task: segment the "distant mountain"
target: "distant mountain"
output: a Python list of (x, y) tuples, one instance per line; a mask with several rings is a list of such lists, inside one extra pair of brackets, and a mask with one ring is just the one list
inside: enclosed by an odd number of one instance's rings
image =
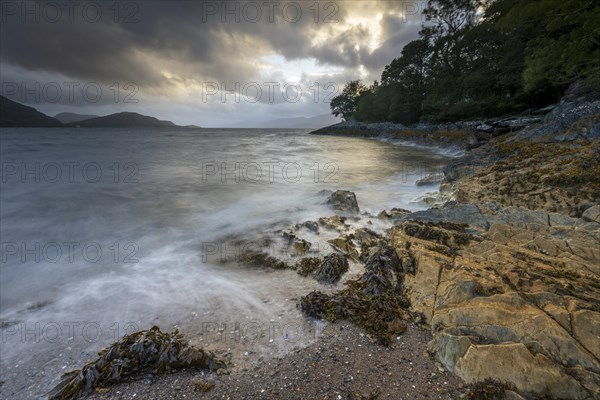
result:
[(98, 115), (86, 115), (74, 113), (66, 112), (65, 112), (55, 115), (54, 118), (65, 124), (69, 124), (86, 120), (99, 117)]
[(234, 127), (243, 128), (304, 128), (317, 129), (341, 122), (341, 119), (329, 114), (323, 114), (311, 117), (304, 117), (284, 118), (254, 123), (240, 123), (235, 125)]
[(159, 120), (153, 117), (147, 116), (132, 112), (123, 112), (114, 114), (106, 116), (93, 118), (70, 124), (72, 125), (86, 127), (112, 128), (129, 127), (177, 127), (177, 125), (170, 121)]
[(58, 120), (48, 116), (38, 111), (34, 108), (13, 101), (3, 96), (0, 96), (0, 127), (58, 127), (65, 126)]

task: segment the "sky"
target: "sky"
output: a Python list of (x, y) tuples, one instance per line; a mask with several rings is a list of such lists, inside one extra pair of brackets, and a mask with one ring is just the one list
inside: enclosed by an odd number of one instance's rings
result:
[(185, 125), (193, 124), (205, 127), (224, 127), (290, 117), (307, 117), (330, 113), (329, 100), (340, 92), (345, 82), (361, 78), (367, 85), (379, 78), (384, 67), (400, 54), (404, 45), (417, 38), (423, 22), (423, 2), (360, 0), (338, 1), (227, 1), (111, 1), (1, 1), (0, 11), (0, 81), (2, 94), (52, 116), (60, 112), (102, 115), (123, 111), (133, 111)]

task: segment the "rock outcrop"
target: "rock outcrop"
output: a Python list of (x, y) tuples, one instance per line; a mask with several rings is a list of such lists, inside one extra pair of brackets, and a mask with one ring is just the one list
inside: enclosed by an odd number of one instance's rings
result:
[(326, 203), (336, 210), (346, 213), (354, 214), (358, 214), (360, 210), (354, 193), (349, 191), (342, 190), (338, 190), (330, 195)]
[[(405, 285), (413, 310), (423, 314), (434, 335), (431, 347), (444, 366), (470, 383), (490, 378), (511, 382), (522, 392), (551, 395), (558, 398), (581, 399), (599, 396), (600, 366), (600, 281), (599, 224), (579, 219), (569, 225), (547, 226), (531, 223), (512, 225), (496, 222), (488, 229), (459, 227), (443, 223), (409, 221), (398, 223), (390, 233), (397, 249), (404, 249), (408, 242), (416, 259), (415, 273), (405, 276)], [(564, 237), (570, 238), (579, 247), (574, 250)]]
[[(513, 398), (600, 399), (600, 91), (579, 82), (571, 88), (561, 103), (529, 117), (481, 124), (476, 129), (491, 134), (445, 168), (441, 189), (455, 200), (425, 211), (388, 213), (384, 211), (377, 217), (395, 223), (386, 236), (379, 237), (364, 229), (348, 234), (360, 247), (359, 260), (365, 263), (365, 274), (345, 290), (331, 295), (313, 295), (304, 299), (303, 307), (308, 314), (329, 319), (346, 318), (362, 326), (367, 322), (379, 327), (369, 332), (385, 338), (384, 320), (374, 321), (375, 316), (361, 317), (355, 313), (367, 311), (343, 305), (340, 301), (358, 293), (363, 304), (375, 301), (389, 288), (394, 287), (393, 295), (384, 300), (402, 299), (412, 318), (426, 324), (433, 333), (430, 350), (444, 367), (470, 383), (494, 380), (506, 383)], [(384, 254), (388, 262), (379, 263), (374, 271), (371, 257)], [(358, 283), (367, 281), (378, 282), (371, 293)]]
[(600, 139), (596, 133), (600, 127), (600, 107), (597, 94), (574, 91), (545, 117), (542, 124), (492, 139), (484, 145), (470, 151), (447, 167), (442, 188), (452, 193), (457, 200), (429, 210), (401, 216), (388, 234), (397, 250), (402, 251), (408, 244), (415, 255), (415, 272), (406, 274), (404, 282), (412, 311), (421, 314), (433, 333), (430, 349), (441, 363), (469, 383), (478, 382), (491, 378), (512, 384), (525, 398), (531, 395), (565, 399), (600, 399)]

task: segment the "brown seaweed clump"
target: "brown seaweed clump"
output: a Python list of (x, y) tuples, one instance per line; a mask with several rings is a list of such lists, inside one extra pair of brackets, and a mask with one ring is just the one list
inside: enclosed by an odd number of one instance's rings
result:
[(336, 253), (332, 253), (327, 255), (322, 259), (315, 257), (306, 257), (300, 260), (296, 265), (296, 270), (298, 274), (305, 277), (310, 276), (322, 283), (332, 284), (337, 283), (348, 270), (349, 266), (346, 256)]
[(98, 359), (85, 365), (81, 370), (76, 370), (63, 374), (61, 382), (52, 389), (48, 395), (48, 400), (68, 400), (80, 398), (90, 393), (93, 389), (104, 387), (146, 375), (158, 375), (168, 373), (174, 370), (189, 368), (197, 368), (213, 371), (225, 367), (225, 363), (215, 358), (213, 354), (189, 345), (177, 330), (171, 333), (163, 333), (156, 325), (149, 330), (139, 331), (124, 337), (120, 341), (101, 351)]
[(334, 284), (340, 280), (342, 275), (348, 271), (349, 265), (346, 256), (335, 253), (327, 254), (323, 259), (316, 257), (305, 257), (295, 264), (289, 264), (284, 261), (263, 252), (247, 251), (240, 258), (240, 262), (251, 267), (257, 267), (281, 270), (287, 269), (296, 270), (298, 274), (305, 277), (312, 276), (318, 281), (322, 283)]
[(373, 249), (368, 254), (364, 255), (366, 271), (359, 279), (347, 281), (345, 288), (330, 295), (318, 291), (314, 291), (302, 297), (299, 306), (301, 310), (311, 317), (333, 321), (340, 319), (345, 319), (364, 329), (375, 337), (383, 344), (389, 344), (394, 336), (403, 333), (406, 327), (403, 321), (409, 318), (407, 310), (410, 305), (409, 301), (404, 294), (403, 279), (405, 268), (405, 257), (400, 258), (392, 247), (387, 244)]
[(276, 258), (264, 252), (250, 251), (251, 250), (243, 252), (240, 256), (240, 262), (248, 266), (253, 267), (269, 268), (272, 269), (281, 270), (294, 268), (283, 261)]
[(333, 284), (339, 281), (342, 275), (348, 271), (349, 265), (346, 256), (336, 253), (332, 253), (325, 256), (322, 262), (317, 267), (314, 272), (314, 276), (317, 281), (324, 283)]
[(323, 259), (316, 257), (305, 257), (300, 260), (296, 266), (297, 273), (301, 276), (306, 277), (313, 274), (314, 272), (319, 266)]

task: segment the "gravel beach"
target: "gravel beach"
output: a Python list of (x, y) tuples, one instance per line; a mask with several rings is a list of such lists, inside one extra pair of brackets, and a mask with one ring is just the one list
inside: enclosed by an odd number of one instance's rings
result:
[(345, 323), (336, 323), (326, 325), (318, 341), (311, 346), (291, 352), (280, 358), (261, 360), (255, 366), (233, 365), (229, 374), (205, 374), (199, 371), (184, 371), (151, 380), (147, 379), (125, 383), (92, 394), (89, 399), (300, 399), (423, 399), (453, 399), (465, 392), (464, 383), (455, 375), (439, 370), (434, 360), (427, 351), (427, 343), (431, 338), (431, 333), (413, 324), (388, 347), (379, 345), (359, 328)]

